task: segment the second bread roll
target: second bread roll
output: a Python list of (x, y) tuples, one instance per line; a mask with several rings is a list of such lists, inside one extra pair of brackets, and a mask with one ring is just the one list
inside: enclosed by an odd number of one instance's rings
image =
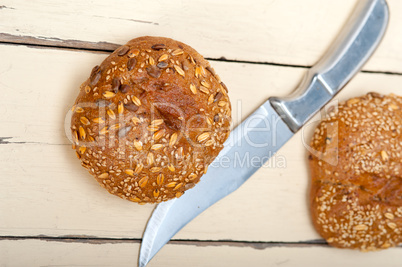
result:
[(355, 248), (366, 251), (387, 248), (402, 243), (402, 98), (395, 95), (384, 96), (374, 93), (365, 96), (354, 98), (340, 104), (337, 111), (330, 112), (329, 117), (323, 120), (316, 129), (311, 145), (314, 151), (309, 155), (312, 180), (310, 196), (311, 200), (311, 213), (315, 227), (321, 236), (325, 238), (330, 245), (342, 248)]

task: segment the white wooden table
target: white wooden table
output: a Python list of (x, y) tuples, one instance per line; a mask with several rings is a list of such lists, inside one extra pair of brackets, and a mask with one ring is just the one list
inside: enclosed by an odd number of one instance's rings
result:
[[(77, 94), (79, 86), (87, 77), (92, 67), (102, 61), (116, 46), (138, 36), (151, 35), (171, 37), (191, 45), (207, 58), (229, 88), (235, 125), (270, 96), (284, 96), (296, 87), (308, 67), (315, 63), (327, 48), (348, 17), (358, 0), (279, 0), (220, 1), (204, 0), (182, 1), (177, 0), (163, 1), (106, 1), (0, 0), (0, 266), (136, 266), (142, 234), (154, 206), (150, 205), (140, 206), (108, 194), (80, 165), (65, 134), (64, 119)], [(266, 167), (261, 169), (241, 188), (206, 211), (189, 224), (166, 245), (148, 266), (398, 266), (402, 266), (402, 247), (372, 253), (336, 249), (328, 246), (313, 229), (310, 219), (307, 200), (309, 177), (303, 140), (309, 140), (313, 124), (310, 124), (279, 151)], [(337, 97), (339, 101), (371, 91), (402, 94), (402, 0), (388, 0), (391, 12), (391, 19), (387, 33), (380, 47), (361, 73), (357, 75)]]

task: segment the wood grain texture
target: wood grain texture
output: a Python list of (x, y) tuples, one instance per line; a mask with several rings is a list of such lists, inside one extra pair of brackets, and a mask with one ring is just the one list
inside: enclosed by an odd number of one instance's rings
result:
[[(165, 266), (188, 266), (201, 267), (210, 266), (233, 267), (256, 266), (280, 266), (285, 267), (320, 266), (337, 267), (341, 266), (372, 267), (384, 266), (391, 267), (400, 267), (401, 262), (400, 258), (401, 248), (396, 248), (381, 252), (382, 258), (375, 253), (364, 253), (357, 251), (338, 250), (327, 247), (314, 246), (310, 247), (273, 247), (262, 249), (254, 249), (249, 247), (181, 245), (177, 244), (168, 244), (161, 250), (149, 264), (148, 267)], [(14, 267), (27, 266), (37, 267), (64, 266), (100, 266), (105, 267), (124, 266), (135, 266), (138, 259), (139, 243), (113, 243), (99, 244), (27, 240), (18, 240), (14, 241), (0, 240), (0, 256), (2, 260), (0, 266)]]
[[(0, 40), (7, 42), (25, 43), (29, 42), (63, 46), (72, 46), (107, 49), (116, 44), (123, 44), (132, 38), (144, 35), (168, 36), (182, 41), (191, 45), (206, 57), (215, 58), (225, 57), (226, 59), (311, 66), (319, 59), (342, 27), (358, 0), (310, 0), (268, 1), (262, 0), (240, 1), (217, 1), (208, 0), (182, 1), (178, 0), (166, 1), (133, 1), (127, 0), (116, 2), (104, 0), (94, 2), (74, 0), (66, 2), (49, 0), (23, 1), (3, 0), (0, 14)], [(391, 19), (386, 36), (376, 54), (364, 68), (367, 70), (395, 72), (402, 73), (402, 27), (402, 2), (398, 0), (388, 0), (391, 11)]]
[[(2, 118), (1, 137), (12, 137), (4, 140), (0, 146), (0, 167), (1, 171), (0, 208), (3, 214), (0, 218), (0, 236), (35, 236), (39, 235), (58, 236), (87, 236), (129, 238), (141, 238), (146, 223), (154, 206), (150, 205), (142, 206), (123, 200), (109, 194), (80, 166), (65, 135), (63, 121), (66, 113), (76, 96), (79, 85), (86, 77), (90, 69), (104, 58), (104, 54), (53, 49), (41, 49), (18, 46), (2, 45), (0, 51), (0, 75), (1, 79), (0, 92), (7, 97), (0, 99), (0, 111)], [(176, 235), (175, 239), (214, 240), (239, 240), (273, 242), (294, 242), (319, 239), (311, 225), (307, 203), (307, 193), (309, 178), (305, 162), (307, 154), (302, 141), (310, 138), (313, 122), (280, 150), (277, 156), (273, 158), (237, 191), (203, 213)], [(275, 95), (283, 96), (292, 91), (300, 80), (306, 69), (222, 62), (211, 62), (228, 86), (233, 106), (234, 124), (238, 123), (270, 96)], [(402, 80), (402, 76), (378, 74), (361, 73), (335, 98), (339, 100), (380, 89), (383, 93), (398, 92)], [(29, 79), (21, 79), (21, 73), (32, 73)]]
[[(159, 35), (178, 39), (192, 46), (205, 56), (212, 59), (211, 64), (229, 88), (235, 126), (270, 96), (286, 96), (297, 86), (306, 70), (320, 58), (345, 22), (358, 0), (288, 0), (214, 1), (210, 0), (132, 1), (78, 1), (43, 0), (27, 1), (2, 0), (0, 6), (0, 104), (0, 266), (136, 266), (141, 237), (154, 205), (141, 206), (110, 195), (80, 166), (65, 132), (65, 119), (81, 84), (88, 76), (93, 66), (100, 63), (110, 51), (132, 38), (144, 35)], [(321, 114), (317, 114), (312, 121), (287, 144), (241, 188), (197, 217), (176, 235), (156, 256), (149, 266), (362, 266), (402, 266), (401, 247), (374, 253), (366, 253), (330, 248), (315, 232), (310, 221), (307, 200), (309, 175), (306, 164), (306, 144)], [(391, 11), (391, 19), (387, 33), (380, 47), (361, 73), (356, 76), (336, 98), (333, 103), (372, 91), (401, 94), (402, 66), (402, 0), (388, 0)]]

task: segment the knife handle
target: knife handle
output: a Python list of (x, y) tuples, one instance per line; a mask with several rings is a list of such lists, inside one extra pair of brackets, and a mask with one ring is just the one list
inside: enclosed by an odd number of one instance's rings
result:
[(296, 90), (290, 95), (284, 98), (272, 97), (269, 100), (272, 106), (288, 126), (292, 132), (296, 132), (318, 111), (341, 90), (360, 69), (372, 54), (380, 42), (385, 32), (388, 22), (389, 16), (389, 12), (387, 4), (385, 0), (360, 0), (352, 15), (333, 44), (319, 61), (309, 70)]

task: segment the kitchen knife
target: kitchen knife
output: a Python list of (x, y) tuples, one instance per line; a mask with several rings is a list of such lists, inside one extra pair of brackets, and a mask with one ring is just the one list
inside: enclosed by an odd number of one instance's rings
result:
[[(225, 147), (209, 167), (208, 171), (194, 188), (189, 190), (180, 198), (159, 204), (154, 211), (147, 225), (142, 241), (139, 259), (139, 266), (144, 267), (163, 246), (184, 226), (206, 209), (241, 186), (246, 181), (277, 151), (317, 112), (343, 88), (346, 84), (361, 68), (375, 50), (384, 35), (388, 22), (389, 13), (386, 0), (360, 0), (357, 5), (352, 15), (331, 47), (316, 65), (311, 68), (297, 89), (289, 97), (283, 98), (271, 97), (251, 115), (236, 128), (232, 132), (225, 143)], [(255, 159), (251, 165), (246, 163), (251, 159)]]

